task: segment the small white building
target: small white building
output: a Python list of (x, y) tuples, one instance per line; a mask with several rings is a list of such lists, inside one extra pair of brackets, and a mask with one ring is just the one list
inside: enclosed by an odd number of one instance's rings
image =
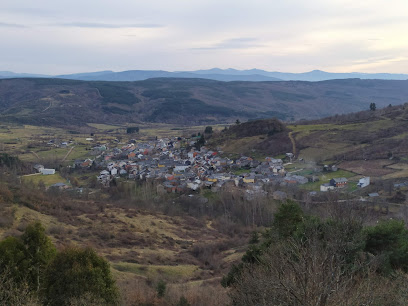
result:
[(117, 168), (113, 168), (110, 170), (112, 176), (113, 175), (117, 175), (118, 173), (118, 172)]
[(51, 175), (55, 174), (55, 169), (47, 169), (45, 168), (41, 170), (41, 173), (44, 175)]
[(366, 187), (370, 185), (370, 177), (365, 177), (360, 179), (359, 178), (359, 182), (357, 184), (358, 187), (362, 188)]
[(326, 192), (330, 190), (334, 190), (335, 187), (331, 185), (329, 184), (331, 183), (326, 183), (321, 185), (320, 186), (320, 191), (322, 192)]

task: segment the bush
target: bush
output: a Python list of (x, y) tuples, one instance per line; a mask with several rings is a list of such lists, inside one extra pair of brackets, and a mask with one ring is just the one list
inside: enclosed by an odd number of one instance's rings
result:
[(90, 296), (101, 301), (101, 305), (116, 305), (118, 302), (118, 292), (107, 261), (99, 256), (91, 248), (82, 249), (74, 247), (69, 247), (58, 254), (52, 262), (46, 272), (44, 291), (45, 299), (49, 305), (69, 305), (69, 300), (80, 300)]

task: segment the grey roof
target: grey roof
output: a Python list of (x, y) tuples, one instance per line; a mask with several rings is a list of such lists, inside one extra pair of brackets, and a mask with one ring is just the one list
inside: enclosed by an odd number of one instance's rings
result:
[(343, 178), (333, 178), (333, 180), (337, 183), (339, 183), (348, 182), (347, 178), (341, 177)]

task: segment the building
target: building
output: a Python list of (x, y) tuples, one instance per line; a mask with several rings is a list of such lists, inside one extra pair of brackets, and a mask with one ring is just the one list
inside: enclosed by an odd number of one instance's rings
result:
[(36, 166), (35, 164), (33, 168), (39, 173), (42, 173), (42, 171), (44, 168), (44, 166), (40, 164), (36, 164)]
[(325, 184), (320, 185), (320, 191), (322, 192), (326, 192), (330, 190), (334, 190), (335, 187), (333, 186), (329, 183), (325, 183)]
[(363, 177), (365, 178), (361, 178), (357, 184), (358, 187), (363, 188), (368, 186), (369, 184), (370, 186), (370, 177)]
[(343, 188), (347, 186), (348, 180), (346, 178), (342, 177), (343, 178), (334, 178), (330, 180), (330, 185), (335, 187), (338, 188)]
[(55, 169), (45, 169), (45, 168), (41, 170), (41, 173), (44, 175), (51, 175), (55, 174)]

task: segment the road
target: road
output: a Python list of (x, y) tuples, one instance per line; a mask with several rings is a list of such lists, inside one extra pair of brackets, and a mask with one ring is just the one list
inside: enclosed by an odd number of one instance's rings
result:
[(64, 157), (61, 162), (64, 162), (66, 159), (70, 154), (74, 148), (74, 147), (73, 145)]
[(296, 143), (294, 138), (292, 134), (294, 132), (290, 131), (292, 132), (289, 132), (288, 136), (290, 139), (292, 143), (292, 152), (295, 158), (296, 154)]

